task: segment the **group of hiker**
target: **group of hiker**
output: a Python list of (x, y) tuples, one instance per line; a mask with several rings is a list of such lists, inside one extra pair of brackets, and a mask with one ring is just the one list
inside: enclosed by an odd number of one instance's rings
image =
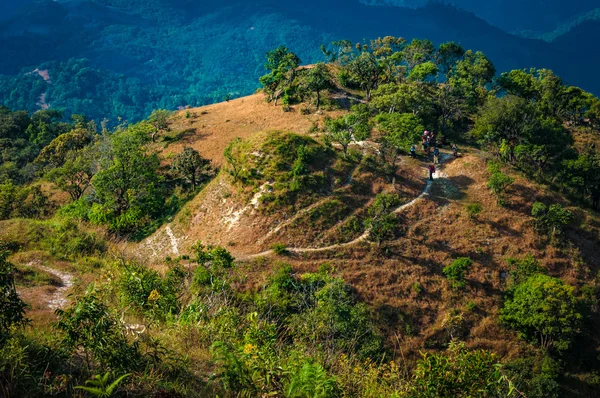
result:
[[(440, 163), (440, 152), (439, 147), (447, 145), (447, 141), (445, 136), (441, 135), (438, 143), (435, 132), (424, 131), (422, 138), (422, 149), (426, 157), (429, 158), (432, 153), (433, 155), (433, 163), (427, 167), (429, 174), (429, 179), (433, 181), (433, 175), (436, 171), (436, 165)], [(459, 156), (457, 144), (451, 143), (450, 147), (453, 151), (454, 158)], [(410, 156), (416, 159), (416, 145), (413, 144), (410, 149)]]

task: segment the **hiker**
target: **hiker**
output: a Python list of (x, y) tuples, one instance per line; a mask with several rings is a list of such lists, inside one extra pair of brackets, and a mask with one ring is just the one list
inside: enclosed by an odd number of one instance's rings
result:
[(440, 152), (438, 148), (436, 147), (435, 147), (433, 152), (434, 158), (434, 164), (439, 164), (439, 156)]
[(412, 158), (416, 158), (416, 146), (413, 144), (410, 149), (410, 155)]
[(428, 167), (429, 175), (429, 180), (432, 181), (433, 181), (433, 175), (436, 171), (435, 165), (434, 164), (430, 164)]
[(456, 144), (454, 143), (452, 144), (451, 145), (451, 149), (452, 147), (454, 157), (458, 157), (459, 153), (458, 152), (458, 148)]

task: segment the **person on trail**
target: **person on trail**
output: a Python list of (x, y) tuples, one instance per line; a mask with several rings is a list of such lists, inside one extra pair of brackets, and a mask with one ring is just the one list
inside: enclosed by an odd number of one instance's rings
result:
[(428, 167), (429, 175), (429, 180), (432, 181), (433, 181), (433, 175), (436, 171), (435, 165), (434, 164), (430, 164)]
[(412, 158), (416, 158), (416, 146), (413, 144), (410, 149), (410, 155)]
[(454, 157), (458, 157), (458, 148), (456, 144), (454, 143), (452, 144), (451, 145), (451, 149), (452, 147)]
[(439, 156), (440, 152), (438, 148), (436, 147), (435, 147), (433, 152), (434, 158), (434, 164), (439, 164)]

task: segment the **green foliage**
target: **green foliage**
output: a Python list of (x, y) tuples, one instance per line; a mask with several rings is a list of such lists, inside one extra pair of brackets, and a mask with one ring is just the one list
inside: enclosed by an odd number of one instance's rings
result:
[(290, 377), (290, 384), (287, 393), (287, 397), (292, 398), (327, 398), (336, 396), (337, 387), (335, 378), (328, 376), (324, 368), (320, 365), (306, 362), (294, 373)]
[(381, 151), (385, 161), (394, 169), (399, 154), (403, 151), (407, 152), (412, 145), (419, 141), (420, 137), (424, 130), (423, 126), (419, 118), (412, 114), (404, 113), (406, 114), (391, 113), (393, 114), (380, 114), (374, 119), (379, 125), (380, 130), (384, 133), (380, 140), (382, 148)]
[(462, 257), (456, 259), (449, 265), (443, 268), (443, 273), (450, 281), (453, 289), (461, 289), (466, 286), (465, 273), (471, 268), (472, 264), (472, 260), (468, 258)]
[(145, 146), (148, 130), (153, 128), (144, 122), (118, 132), (110, 138), (108, 147), (101, 160), (102, 165), (101, 169), (94, 177), (92, 181), (98, 202), (92, 206), (89, 216), (90, 221), (97, 224), (106, 224), (114, 231), (121, 233), (131, 233), (141, 228), (144, 224), (160, 215), (164, 202), (162, 182), (163, 178), (157, 173), (160, 163), (157, 155), (149, 153)]
[(537, 343), (544, 349), (549, 350), (564, 351), (570, 347), (574, 337), (579, 333), (582, 317), (578, 309), (578, 301), (574, 294), (574, 288), (565, 284), (559, 279), (537, 273), (515, 287), (500, 313), (500, 320), (509, 327), (515, 329), (521, 337), (531, 342)]
[(547, 206), (540, 202), (535, 202), (532, 207), (532, 215), (535, 219), (535, 229), (540, 233), (548, 235), (553, 242), (560, 237), (566, 227), (570, 224), (573, 219), (573, 214), (568, 210), (559, 204), (554, 204)]
[(80, 226), (73, 219), (67, 219), (57, 224), (52, 226), (52, 232), (45, 236), (41, 246), (47, 250), (54, 256), (60, 259), (69, 260), (76, 260), (82, 257), (99, 255), (104, 253), (106, 249), (106, 244), (102, 238), (93, 233), (89, 233), (81, 230)]
[(470, 203), (465, 206), (465, 208), (470, 219), (474, 219), (476, 216), (480, 214), (483, 209), (482, 205), (479, 203)]
[(347, 158), (347, 154), (348, 146), (354, 141), (361, 141), (369, 137), (371, 128), (370, 124), (368, 111), (359, 106), (354, 106), (351, 113), (334, 119), (326, 119), (325, 124), (327, 131), (327, 139), (331, 142), (339, 144), (342, 148), (345, 158)]
[(272, 246), (273, 253), (274, 253), (277, 255), (284, 255), (288, 253), (287, 247), (285, 244), (281, 243), (277, 243)]
[(501, 171), (499, 164), (491, 161), (488, 165), (488, 170), (491, 174), (490, 178), (488, 182), (488, 187), (496, 196), (497, 202), (500, 206), (505, 204), (505, 194), (509, 186), (514, 183), (514, 179)]
[(57, 327), (61, 334), (61, 347), (70, 355), (76, 355), (81, 350), (85, 355), (86, 364), (89, 369), (94, 367), (118, 369), (124, 371), (135, 368), (139, 365), (141, 357), (136, 344), (129, 344), (122, 333), (119, 323), (107, 306), (97, 296), (92, 284), (84, 295), (76, 297), (75, 301), (71, 307), (65, 310), (57, 309), (56, 313), (59, 318)]
[(366, 98), (368, 102), (371, 98), (371, 94), (374, 89), (376, 89), (379, 83), (379, 78), (381, 73), (381, 69), (376, 58), (370, 52), (362, 52), (360, 55), (348, 63), (346, 67), (353, 79), (366, 93)]
[(315, 93), (316, 97), (316, 101), (315, 105), (318, 110), (321, 103), (321, 92), (328, 89), (328, 88), (332, 87), (331, 79), (326, 65), (322, 63), (318, 63), (312, 68), (307, 71), (304, 76), (303, 86), (309, 91)]
[(10, 333), (11, 327), (22, 325), (25, 321), (25, 312), (26, 304), (20, 298), (16, 290), (14, 279), (14, 267), (7, 259), (9, 253), (0, 247), (0, 348), (3, 347)]
[(95, 159), (96, 155), (94, 151), (94, 147), (87, 147), (82, 149), (70, 151), (62, 158), (63, 163), (59, 166), (50, 170), (46, 175), (46, 178), (55, 184), (60, 189), (68, 193), (73, 201), (77, 201), (81, 198), (91, 185), (93, 177), (97, 170)]
[(160, 132), (168, 130), (169, 126), (169, 120), (172, 114), (173, 113), (169, 111), (164, 109), (158, 109), (153, 111), (147, 119), (154, 129), (151, 133), (152, 142), (156, 142), (156, 137)]
[(296, 75), (296, 69), (300, 64), (300, 60), (296, 55), (291, 52), (284, 46), (280, 46), (266, 54), (267, 61), (265, 64), (265, 68), (269, 73), (261, 77), (259, 80), (263, 87), (265, 92), (268, 96), (268, 101), (275, 101), (275, 105), (283, 92), (290, 87)]
[(0, 220), (12, 218), (43, 218), (48, 216), (53, 206), (48, 197), (44, 194), (39, 186), (20, 187), (9, 181), (0, 185)]
[(93, 376), (91, 380), (86, 380), (85, 386), (76, 386), (73, 388), (84, 391), (91, 395), (95, 397), (104, 398), (109, 398), (114, 396), (118, 390), (119, 385), (128, 377), (132, 374), (125, 374), (117, 377), (114, 381), (110, 382), (110, 372), (107, 372), (103, 375), (97, 375)]
[(178, 313), (180, 309), (180, 304), (178, 298), (179, 293), (183, 279), (183, 271), (177, 266), (170, 269), (165, 277), (161, 277), (159, 273), (143, 265), (133, 264), (127, 264), (123, 270), (118, 283), (123, 300), (126, 305), (132, 305), (144, 311), (148, 314), (159, 320), (164, 319), (169, 315)]
[(170, 168), (175, 171), (187, 180), (192, 184), (192, 191), (195, 191), (199, 183), (201, 183), (209, 177), (211, 171), (210, 166), (210, 160), (203, 158), (195, 149), (186, 146), (183, 151), (174, 158)]
[(521, 259), (513, 258), (507, 258), (506, 260), (508, 264), (512, 267), (511, 274), (513, 284), (517, 285), (527, 280), (528, 278), (537, 274), (544, 274), (546, 273), (545, 269), (540, 266), (538, 261), (530, 254), (525, 257)]
[(418, 361), (414, 374), (412, 390), (413, 396), (425, 398), (452, 397), (471, 397), (480, 396), (501, 398), (512, 395), (515, 389), (502, 373), (497, 359), (494, 354), (484, 350), (470, 351), (465, 349), (464, 344), (452, 341), (446, 353), (422, 354), (422, 359)]
[(368, 209), (369, 218), (365, 220), (365, 226), (369, 232), (368, 239), (379, 244), (380, 245), (383, 241), (393, 239), (398, 226), (398, 221), (392, 212), (396, 206), (400, 203), (400, 198), (395, 194), (385, 194), (384, 193), (377, 195), (372, 206)]

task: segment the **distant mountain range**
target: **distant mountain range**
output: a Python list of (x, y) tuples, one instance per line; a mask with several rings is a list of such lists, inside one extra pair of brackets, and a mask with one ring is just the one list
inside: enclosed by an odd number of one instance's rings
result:
[[(200, 105), (220, 100), (226, 95), (244, 95), (257, 88), (257, 77), (262, 73), (263, 53), (280, 44), (286, 44), (307, 63), (324, 59), (318, 50), (320, 44), (336, 39), (349, 39), (357, 42), (387, 35), (428, 38), (435, 42), (458, 41), (465, 47), (485, 52), (501, 71), (519, 68), (550, 68), (571, 83), (600, 95), (600, 80), (595, 66), (600, 55), (596, 38), (600, 37), (600, 23), (592, 18), (571, 19), (582, 12), (589, 12), (594, 6), (590, 0), (573, 0), (570, 8), (561, 0), (512, 0), (498, 1), (452, 0), (452, 5), (436, 3), (421, 4), (420, 0), (398, 2), (389, 0), (389, 5), (371, 6), (356, 0), (305, 0), (301, 2), (285, 2), (278, 0), (204, 0), (200, 2), (189, 0), (34, 0), (27, 2), (0, 4), (0, 53), (0, 102), (13, 107), (26, 105), (33, 110), (45, 86), (22, 81), (23, 74), (47, 62), (66, 61), (72, 58), (87, 58), (96, 75), (70, 73), (80, 77), (67, 84), (81, 84), (81, 93), (88, 96), (72, 102), (73, 91), (61, 91), (60, 82), (53, 81), (47, 96), (50, 105), (63, 107), (70, 111), (93, 112), (95, 103), (111, 103), (110, 117), (122, 113), (131, 120), (143, 117), (151, 107), (164, 106)], [(124, 87), (136, 86), (140, 93), (128, 99), (87, 94), (91, 87), (110, 79), (112, 88), (122, 79), (129, 79), (126, 85), (114, 90), (133, 91)], [(556, 28), (554, 15), (559, 15), (566, 27), (549, 42), (536, 38), (528, 38), (509, 33), (510, 29), (550, 30)], [(538, 18), (530, 18), (536, 8), (539, 12)], [(63, 68), (58, 63), (45, 68)], [(70, 75), (58, 70), (49, 73)]]

